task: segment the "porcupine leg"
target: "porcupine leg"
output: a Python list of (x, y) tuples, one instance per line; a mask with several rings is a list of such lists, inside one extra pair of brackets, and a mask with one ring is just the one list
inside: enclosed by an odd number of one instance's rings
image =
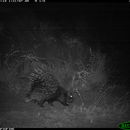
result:
[(60, 88), (60, 90), (58, 94), (60, 96), (57, 98), (57, 102), (58, 101), (65, 106), (69, 106), (68, 105), (66, 98), (67, 100), (67, 94), (62, 91), (63, 89)]
[(52, 101), (48, 101), (48, 103), (50, 106), (54, 106)]
[(32, 102), (38, 104), (38, 101), (35, 99), (33, 99)]
[(59, 102), (65, 106), (69, 106), (68, 105), (66, 101), (61, 101), (63, 100), (58, 99)]
[(59, 102), (65, 106), (68, 106), (68, 104), (62, 101)]
[(38, 102), (38, 104), (40, 107), (44, 107), (44, 104), (46, 100), (42, 100)]

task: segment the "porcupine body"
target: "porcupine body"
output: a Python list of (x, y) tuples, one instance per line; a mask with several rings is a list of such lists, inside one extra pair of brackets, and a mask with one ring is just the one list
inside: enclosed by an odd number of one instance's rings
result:
[(27, 96), (26, 102), (30, 102), (31, 101), (35, 103), (36, 103), (42, 107), (43, 107), (44, 103), (47, 102), (51, 105), (53, 105), (53, 102), (57, 101), (64, 105), (64, 106), (68, 106), (70, 102), (71, 104), (73, 100), (73, 98), (71, 94), (69, 94), (69, 92), (67, 90), (60, 86), (60, 84), (56, 78), (50, 73), (46, 73), (38, 75), (37, 75), (35, 79), (33, 79), (31, 86), (31, 88), (29, 92), (28, 91), (26, 98)]

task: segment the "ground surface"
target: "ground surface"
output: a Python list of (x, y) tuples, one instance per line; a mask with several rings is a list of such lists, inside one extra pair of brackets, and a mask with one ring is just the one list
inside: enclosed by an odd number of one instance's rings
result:
[(126, 117), (120, 118), (122, 117), (115, 117), (115, 115), (109, 117), (104, 115), (100, 116), (100, 112), (99, 115), (96, 113), (95, 112), (96, 116), (92, 112), (90, 115), (89, 111), (85, 113), (80, 111), (75, 107), (71, 106), (68, 108), (63, 106), (58, 103), (54, 103), (54, 107), (51, 107), (47, 105), (46, 103), (44, 108), (40, 108), (40, 107), (34, 104), (30, 103), (24, 103), (22, 96), (15, 95), (11, 92), (7, 91), (7, 87), (5, 87), (5, 84), (1, 84), (0, 89), (0, 127), (6, 127), (23, 128), (27, 127), (43, 128), (47, 128), (68, 127), (72, 128), (79, 127), (106, 127), (118, 127), (118, 124), (122, 122), (128, 120), (124, 118)]

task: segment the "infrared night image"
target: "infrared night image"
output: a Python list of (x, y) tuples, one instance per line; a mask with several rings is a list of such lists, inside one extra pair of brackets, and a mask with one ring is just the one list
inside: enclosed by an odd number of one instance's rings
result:
[(130, 99), (129, 64), (130, 24), (130, 7), (129, 3), (111, 3), (93, 2), (69, 3), (65, 2), (61, 3), (56, 2), (50, 3), (45, 2), (45, 3), (31, 7), (23, 6), (1, 6), (0, 9), (0, 128), (119, 128), (119, 124), (130, 121)]

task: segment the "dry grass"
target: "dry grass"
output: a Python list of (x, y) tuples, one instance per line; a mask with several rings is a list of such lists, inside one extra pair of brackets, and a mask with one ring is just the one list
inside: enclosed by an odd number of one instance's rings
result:
[(82, 127), (80, 128), (86, 127), (84, 128), (97, 127), (111, 127), (109, 128), (115, 127), (115, 129), (122, 120), (123, 122), (123, 114), (121, 108), (118, 107), (118, 108), (108, 106), (107, 108), (98, 107), (94, 106), (89, 106), (88, 108), (84, 107), (76, 106), (74, 104), (74, 106), (70, 108), (58, 109), (54, 107), (52, 108), (47, 108), (43, 110), (39, 109), (30, 112), (28, 111), (12, 111), (5, 114), (7, 115), (3, 118), (1, 123), (2, 127), (8, 127), (23, 128), (27, 127), (36, 128), (78, 128)]

